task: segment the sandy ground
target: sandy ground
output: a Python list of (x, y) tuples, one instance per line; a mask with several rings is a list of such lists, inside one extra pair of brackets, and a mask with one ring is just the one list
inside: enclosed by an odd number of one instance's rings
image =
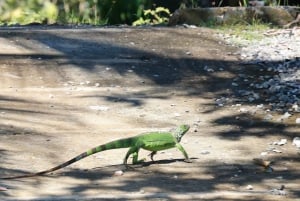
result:
[[(184, 163), (182, 153), (175, 149), (170, 149), (159, 153), (155, 156), (156, 162), (151, 162), (146, 151), (141, 151), (140, 157), (148, 159), (144, 164), (134, 166), (133, 170), (125, 170), (121, 164), (127, 150), (119, 149), (101, 152), (47, 176), (12, 180), (0, 180), (0, 200), (297, 200), (300, 196), (300, 163), (298, 150), (292, 144), (292, 139), (299, 135), (300, 127), (291, 122), (263, 121), (259, 113), (244, 113), (234, 104), (239, 103), (231, 84), (234, 77), (241, 72), (255, 75), (256, 71), (240, 63), (234, 53), (236, 49), (226, 45), (213, 37), (214, 31), (200, 28), (193, 29), (175, 28), (101, 28), (81, 27), (73, 28), (51, 27), (0, 28), (0, 176), (12, 176), (44, 170), (63, 162), (92, 147), (117, 139), (131, 136), (148, 131), (169, 130), (183, 123), (190, 124), (191, 128), (181, 142), (192, 159), (192, 163)], [(254, 157), (272, 161), (272, 171), (266, 171), (261, 167), (253, 163)], [(231, 98), (234, 102), (223, 107), (216, 106), (215, 100), (221, 97)], [(272, 145), (272, 142), (287, 138), (287, 143), (282, 146)], [(244, 102), (242, 106), (252, 108), (256, 106)], [(121, 169), (125, 173), (120, 176), (114, 174)], [(214, 68), (215, 72), (208, 72), (206, 68)], [(279, 151), (269, 151), (274, 147)]]

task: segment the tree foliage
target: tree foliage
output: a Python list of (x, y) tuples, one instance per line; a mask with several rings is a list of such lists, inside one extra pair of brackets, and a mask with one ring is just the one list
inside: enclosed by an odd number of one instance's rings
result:
[(35, 22), (42, 23), (52, 23), (56, 22), (61, 23), (71, 23), (80, 24), (84, 23), (93, 24), (121, 24), (125, 23), (129, 24), (142, 16), (143, 10), (149, 8), (151, 5), (152, 0), (21, 0), (2, 0), (0, 3), (0, 23), (11, 24), (26, 24)]
[(41, 23), (47, 21), (45, 22), (51, 23), (55, 22), (58, 16), (58, 11), (57, 7), (54, 3), (49, 0), (48, 1), (40, 0), (28, 0), (24, 1), (12, 0), (3, 0), (0, 4), (0, 22), (2, 23), (13, 24), (19, 23), (17, 24), (25, 24), (33, 22), (39, 22)]

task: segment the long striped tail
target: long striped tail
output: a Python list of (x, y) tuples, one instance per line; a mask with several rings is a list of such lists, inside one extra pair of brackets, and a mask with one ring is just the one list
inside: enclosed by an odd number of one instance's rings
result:
[(66, 162), (54, 167), (44, 171), (39, 171), (41, 172), (34, 173), (23, 175), (10, 177), (6, 177), (0, 178), (1, 179), (12, 179), (25, 178), (29, 177), (40, 176), (57, 170), (65, 167), (82, 159), (88, 156), (87, 152), (85, 152), (77, 156)]
[(26, 178), (31, 177), (44, 175), (48, 173), (53, 172), (57, 170), (61, 169), (82, 159), (99, 152), (112, 149), (125, 148), (131, 147), (135, 138), (125, 138), (127, 139), (122, 139), (113, 141), (93, 148), (87, 151), (82, 153), (75, 157), (59, 165), (44, 171), (40, 171), (40, 172), (22, 175), (18, 176), (8, 177), (4, 177), (0, 178), (1, 179), (11, 179)]

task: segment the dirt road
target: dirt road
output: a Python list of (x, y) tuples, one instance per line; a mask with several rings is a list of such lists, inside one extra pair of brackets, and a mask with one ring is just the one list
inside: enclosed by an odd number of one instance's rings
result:
[[(144, 165), (136, 166), (134, 170), (124, 172), (123, 176), (117, 176), (114, 172), (125, 169), (121, 164), (127, 150), (121, 149), (98, 153), (49, 176), (14, 180), (0, 180), (0, 200), (185, 200), (296, 200), (300, 195), (299, 155), (291, 141), (299, 132), (299, 128), (292, 123), (263, 121), (257, 113), (243, 113), (239, 108), (232, 81), (237, 74), (244, 72), (255, 74), (255, 70), (245, 71), (250, 66), (243, 66), (234, 55), (235, 49), (214, 38), (214, 31), (200, 28), (193, 29), (177, 28), (102, 28), (80, 27), (75, 28), (49, 27), (18, 27), (14, 28), (0, 28), (0, 176), (18, 175), (47, 169), (97, 145), (116, 139), (135, 135), (143, 132), (159, 130), (168, 130), (182, 123), (191, 124), (191, 130), (183, 139), (182, 143), (192, 159), (193, 163), (184, 163), (182, 154), (174, 148), (157, 154), (155, 163), (150, 162), (147, 152), (141, 152), (141, 157), (148, 159)], [(273, 171), (266, 171), (252, 162), (255, 157), (273, 161), (272, 167)], [(221, 97), (232, 99), (232, 104), (217, 107), (216, 100)], [(282, 147), (271, 144), (283, 138), (289, 140)], [(244, 107), (254, 107), (250, 104), (243, 103)], [(275, 147), (278, 151), (271, 151), (270, 146)]]

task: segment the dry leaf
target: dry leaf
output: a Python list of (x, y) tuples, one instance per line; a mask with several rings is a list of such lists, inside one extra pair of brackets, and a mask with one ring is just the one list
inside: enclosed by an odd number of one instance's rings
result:
[(265, 160), (258, 158), (254, 158), (253, 160), (254, 164), (261, 166), (265, 167), (263, 168), (268, 168), (272, 162), (270, 161)]

